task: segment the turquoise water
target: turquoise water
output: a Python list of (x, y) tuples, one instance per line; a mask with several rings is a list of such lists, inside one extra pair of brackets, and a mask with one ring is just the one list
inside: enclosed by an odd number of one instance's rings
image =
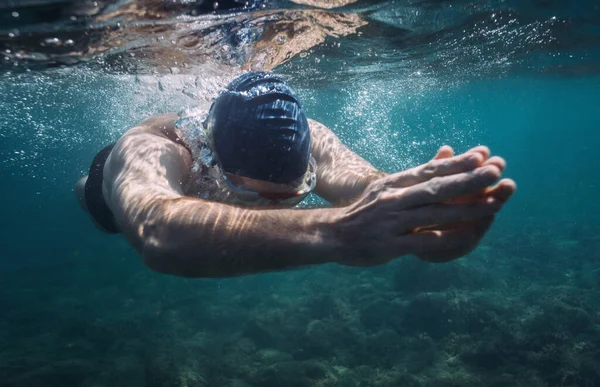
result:
[[(429, 68), (417, 57), (366, 64), (348, 53), (368, 49), (352, 36), (338, 39), (349, 51), (335, 51), (333, 38), (275, 68), (300, 92), (308, 115), (326, 124), (352, 149), (389, 173), (427, 161), (441, 144), (451, 144), (458, 152), (483, 143), (507, 160), (506, 175), (517, 182), (518, 190), (478, 249), (463, 259), (445, 265), (427, 265), (407, 256), (382, 267), (359, 269), (332, 265), (220, 280), (187, 280), (150, 272), (122, 238), (99, 233), (78, 207), (71, 187), (86, 170), (95, 152), (138, 121), (152, 114), (174, 111), (206, 101), (196, 95), (224, 83), (218, 76), (172, 72), (158, 75), (98, 70), (95, 64), (4, 75), (0, 79), (0, 175), (3, 189), (0, 273), (0, 386), (539, 386), (600, 386), (600, 269), (598, 262), (600, 215), (597, 180), (600, 163), (597, 153), (599, 119), (600, 79), (581, 56), (578, 71), (533, 72), (560, 53), (579, 49), (560, 45), (545, 60), (503, 52), (521, 69), (460, 64)], [(450, 47), (458, 58), (463, 51), (438, 40), (432, 56), (448, 61)], [(554, 13), (540, 9), (528, 14), (533, 20), (543, 25)], [(586, 60), (599, 54), (587, 47)], [(396, 43), (389, 35), (382, 45)], [(560, 9), (569, 18), (573, 9)]]

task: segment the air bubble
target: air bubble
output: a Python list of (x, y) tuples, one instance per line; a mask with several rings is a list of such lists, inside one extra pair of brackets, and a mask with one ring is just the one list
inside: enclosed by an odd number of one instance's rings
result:
[(40, 44), (43, 46), (60, 46), (62, 45), (62, 41), (60, 39), (56, 38), (47, 38)]

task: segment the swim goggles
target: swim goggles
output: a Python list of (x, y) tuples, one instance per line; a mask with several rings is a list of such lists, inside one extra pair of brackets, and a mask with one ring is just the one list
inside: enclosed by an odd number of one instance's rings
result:
[(290, 187), (290, 191), (276, 192), (261, 192), (248, 189), (235, 184), (227, 177), (228, 173), (224, 173), (221, 169), (218, 163), (214, 166), (220, 170), (218, 174), (223, 184), (222, 185), (229, 193), (228, 202), (233, 202), (239, 204), (253, 206), (288, 206), (292, 207), (298, 204), (308, 196), (314, 189), (316, 185), (316, 162), (311, 155), (307, 171), (302, 178), (300, 184), (296, 187)]

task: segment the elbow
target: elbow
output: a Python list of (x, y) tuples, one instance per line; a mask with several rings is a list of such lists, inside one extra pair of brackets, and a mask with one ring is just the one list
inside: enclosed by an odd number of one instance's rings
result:
[(140, 252), (143, 263), (150, 269), (159, 273), (178, 276), (182, 276), (181, 263), (176, 259), (178, 255), (176, 251), (173, 251), (173, 242), (169, 236), (170, 232), (166, 224), (157, 220), (146, 220), (138, 229), (138, 251)]
[(145, 232), (140, 250), (143, 263), (150, 269), (158, 273), (188, 278), (211, 278), (219, 276), (212, 273), (202, 256), (190, 255), (186, 248), (186, 241), (178, 237), (177, 233), (167, 230), (159, 231), (158, 227), (154, 226)]
[(163, 252), (159, 252), (149, 249), (145, 249), (142, 253), (142, 259), (145, 266), (154, 271), (163, 274), (187, 278), (217, 278), (228, 277), (225, 275), (207, 267), (200, 262), (193, 264), (174, 255)]
[(205, 278), (224, 277), (220, 265), (216, 263), (220, 261), (211, 253), (211, 249), (206, 247), (206, 243), (199, 243), (202, 233), (199, 229), (181, 221), (182, 217), (170, 209), (167, 202), (167, 206), (160, 207), (151, 213), (140, 223), (137, 229), (137, 249), (141, 255), (143, 263), (151, 270), (164, 274), (190, 278)]
[(141, 241), (141, 246), (140, 250), (142, 261), (148, 268), (161, 274), (178, 275), (178, 270), (172, 259), (170, 259), (171, 254), (164, 243), (162, 241), (163, 238), (158, 238), (155, 232), (148, 233), (148, 228), (155, 228), (153, 227), (145, 227), (145, 231), (142, 236)]
[(182, 277), (191, 278), (208, 277), (195, 270), (175, 253), (163, 248), (158, 248), (154, 245), (145, 243), (141, 253), (142, 260), (146, 267), (158, 273)]
[(175, 265), (167, 259), (165, 254), (159, 253), (151, 249), (144, 247), (141, 253), (142, 260), (146, 267), (158, 273), (170, 275), (181, 276)]

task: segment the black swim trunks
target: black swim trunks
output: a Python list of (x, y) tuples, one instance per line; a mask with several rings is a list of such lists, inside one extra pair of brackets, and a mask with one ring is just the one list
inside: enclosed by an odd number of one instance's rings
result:
[(115, 144), (113, 143), (104, 148), (95, 156), (91, 165), (85, 187), (85, 192), (84, 197), (89, 212), (95, 221), (105, 230), (109, 233), (120, 233), (115, 220), (113, 213), (107, 205), (104, 199), (102, 191), (103, 177), (103, 170), (106, 161)]

